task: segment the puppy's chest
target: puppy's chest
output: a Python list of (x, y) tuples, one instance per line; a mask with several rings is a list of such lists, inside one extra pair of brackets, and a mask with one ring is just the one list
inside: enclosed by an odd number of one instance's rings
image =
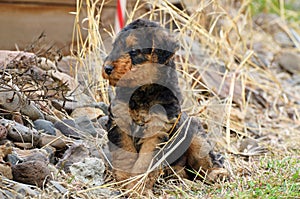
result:
[[(152, 137), (161, 134), (169, 134), (173, 126), (181, 111), (179, 102), (175, 96), (170, 90), (165, 87), (155, 84), (148, 84), (135, 89), (118, 88), (117, 95), (112, 106), (113, 114), (115, 118), (117, 125), (122, 127), (132, 138), (134, 142), (137, 149), (142, 142), (146, 138)], [(126, 106), (128, 108), (126, 111)], [(118, 113), (117, 115), (113, 113)]]

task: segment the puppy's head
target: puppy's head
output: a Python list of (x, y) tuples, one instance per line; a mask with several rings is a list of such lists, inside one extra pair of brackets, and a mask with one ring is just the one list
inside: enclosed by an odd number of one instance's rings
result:
[(131, 80), (138, 78), (142, 79), (145, 78), (150, 78), (155, 76), (157, 71), (155, 67), (166, 64), (170, 61), (178, 48), (179, 47), (175, 39), (164, 29), (157, 24), (157, 23), (142, 19), (138, 19), (126, 26), (118, 35), (113, 44), (113, 48), (110, 54), (105, 59), (102, 72), (103, 77), (108, 80), (111, 85), (115, 86), (121, 78)]

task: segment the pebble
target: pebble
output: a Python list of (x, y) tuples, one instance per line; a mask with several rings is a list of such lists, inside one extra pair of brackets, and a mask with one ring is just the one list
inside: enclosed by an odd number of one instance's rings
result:
[(12, 166), (13, 181), (14, 180), (23, 183), (27, 184), (36, 185), (41, 188), (44, 187), (44, 184), (46, 181), (51, 179), (51, 174), (46, 162), (38, 160), (34, 160), (36, 161), (31, 161), (25, 162), (15, 165)]
[(6, 144), (0, 145), (0, 162), (8, 155), (12, 153), (12, 144), (9, 142), (4, 143)]
[(7, 157), (7, 161), (13, 165), (14, 165), (22, 161), (21, 157), (20, 159), (16, 154), (8, 154)]
[(57, 66), (58, 70), (62, 72), (71, 76), (75, 76), (76, 75), (75, 72), (76, 71), (75, 68), (78, 60), (75, 58), (71, 56), (64, 56), (58, 63), (57, 61)]
[(5, 119), (0, 119), (0, 124), (3, 126), (7, 126), (8, 133), (7, 136), (9, 138), (13, 141), (17, 142), (30, 143), (35, 146), (37, 145), (40, 139), (40, 134), (37, 130), (28, 128), (28, 127), (22, 125), (13, 121)]
[(89, 157), (89, 151), (85, 145), (80, 143), (75, 143), (69, 147), (65, 152), (63, 156), (59, 161), (57, 165), (58, 167), (63, 168), (65, 172), (70, 172), (70, 166), (75, 163), (80, 161), (87, 157)]
[(292, 47), (294, 46), (294, 42), (291, 40), (290, 35), (281, 27), (287, 28), (288, 30), (287, 24), (281, 18), (281, 17), (275, 14), (264, 13), (260, 13), (254, 17), (254, 23), (259, 26), (267, 33), (271, 35), (276, 43), (277, 43), (282, 47)]
[(64, 135), (63, 137), (61, 136), (55, 136), (46, 134), (42, 134), (40, 139), (39, 146), (39, 147), (43, 147), (47, 145), (49, 145), (57, 149), (62, 149), (66, 147), (69, 142), (68, 140), (64, 139)]
[(0, 162), (0, 174), (4, 176), (9, 179), (13, 179), (12, 172), (12, 170), (10, 164), (8, 163), (2, 162), (4, 163)]
[(99, 186), (103, 184), (104, 182), (104, 177), (105, 165), (103, 161), (103, 160), (96, 158), (85, 158), (80, 161), (71, 165), (70, 170), (71, 174), (75, 177), (75, 180), (82, 182), (87, 185), (90, 186)]
[(75, 122), (78, 127), (84, 134), (87, 133), (93, 136), (94, 137), (96, 137), (97, 133), (97, 132), (93, 124), (89, 118), (88, 116), (81, 116), (77, 118), (76, 117)]
[(52, 122), (42, 119), (38, 119), (34, 121), (34, 123), (35, 129), (39, 130), (43, 130), (44, 132), (45, 133), (50, 135), (54, 135), (54, 136), (56, 135), (56, 131)]
[(247, 152), (252, 148), (258, 147), (258, 141), (254, 139), (248, 138), (243, 139), (241, 142), (240, 142), (238, 150), (241, 152)]
[(75, 111), (72, 112), (70, 116), (73, 118), (77, 118), (79, 117), (86, 116), (91, 120), (93, 120), (99, 118), (99, 117), (104, 115), (104, 113), (100, 108), (88, 107), (80, 107), (73, 110)]
[(58, 100), (53, 100), (51, 101), (53, 106), (57, 109), (59, 110), (64, 109), (64, 110), (72, 112), (75, 109), (80, 107), (89, 106), (92, 104), (93, 104), (94, 100), (89, 96), (83, 93), (82, 89), (78, 88), (73, 92), (72, 92), (70, 96), (66, 97), (68, 101)]
[(58, 129), (62, 134), (68, 137), (79, 138), (80, 138), (80, 134), (79, 134), (77, 129), (76, 128), (76, 124), (74, 120), (70, 119), (63, 119), (65, 120), (55, 122), (54, 125), (54, 127)]
[(33, 150), (31, 154), (29, 156), (25, 157), (24, 158), (24, 162), (33, 161), (39, 161), (37, 160), (48, 163), (49, 162), (49, 158), (47, 157), (48, 155), (45, 151), (41, 151), (37, 149), (38, 150)]
[(40, 65), (41, 69), (46, 70), (44, 71), (53, 70), (57, 70), (56, 66), (53, 62), (48, 59), (44, 57), (40, 57), (38, 60), (39, 64), (40, 63), (39, 67)]
[(104, 113), (106, 115), (110, 114), (109, 113), (108, 108), (109, 107), (106, 103), (102, 102), (95, 102), (94, 104), (93, 102), (91, 106), (96, 108), (100, 108)]
[(65, 194), (69, 191), (61, 185), (60, 182), (55, 181), (51, 180), (50, 183), (51, 184), (61, 193)]
[(4, 84), (0, 89), (0, 101), (1, 107), (8, 111), (14, 111), (18, 112), (20, 110), (21, 106), (23, 106), (25, 102), (24, 101), (20, 96), (21, 96), (21, 94), (17, 92), (13, 91), (11, 91), (11, 88), (7, 87)]
[(278, 55), (277, 59), (278, 63), (282, 68), (290, 73), (295, 74), (300, 74), (300, 54), (299, 54), (295, 52), (282, 52), (282, 53)]
[(44, 116), (42, 112), (37, 107), (32, 101), (31, 103), (27, 104), (21, 108), (20, 112), (23, 114), (28, 116), (31, 120), (44, 119)]
[(107, 116), (103, 116), (98, 119), (98, 123), (100, 124), (103, 129), (107, 130), (107, 125), (106, 125), (108, 121), (109, 117), (106, 115)]
[(34, 147), (32, 143), (30, 142), (14, 142), (14, 145), (20, 148), (25, 149), (32, 149)]

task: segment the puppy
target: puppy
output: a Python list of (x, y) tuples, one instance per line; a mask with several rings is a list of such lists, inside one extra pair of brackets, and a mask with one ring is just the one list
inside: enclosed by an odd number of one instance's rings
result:
[(133, 189), (139, 192), (151, 189), (160, 174), (169, 175), (172, 168), (179, 176), (187, 178), (194, 177), (190, 171), (194, 171), (199, 175), (206, 176), (212, 180), (216, 180), (217, 176), (226, 176), (227, 172), (223, 167), (223, 157), (213, 154), (212, 147), (206, 138), (200, 122), (195, 118), (188, 117), (181, 109), (182, 98), (179, 86), (174, 59), (174, 55), (179, 46), (173, 36), (161, 27), (157, 23), (142, 19), (138, 19), (126, 26), (118, 35), (113, 44), (113, 49), (104, 61), (102, 76), (112, 85), (116, 87), (116, 96), (111, 102), (109, 110), (109, 120), (107, 124), (110, 150), (112, 157), (113, 172), (117, 181), (121, 181), (146, 173), (147, 177), (142, 184), (138, 184), (138, 178), (125, 185), (127, 189)]

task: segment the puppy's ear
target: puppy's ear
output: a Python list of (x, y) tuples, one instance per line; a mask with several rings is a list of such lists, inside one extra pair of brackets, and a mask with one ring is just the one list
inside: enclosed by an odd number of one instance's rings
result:
[(155, 53), (157, 57), (158, 63), (163, 64), (167, 63), (174, 55), (177, 50), (179, 49), (179, 45), (178, 43), (171, 33), (166, 32), (165, 30), (160, 29), (158, 30), (157, 30), (155, 35), (154, 36), (153, 41), (154, 53)]

